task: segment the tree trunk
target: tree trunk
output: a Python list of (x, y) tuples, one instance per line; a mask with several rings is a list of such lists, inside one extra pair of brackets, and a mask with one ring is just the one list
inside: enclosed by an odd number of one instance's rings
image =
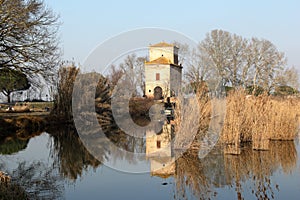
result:
[(257, 69), (256, 69), (253, 80), (253, 84), (252, 88), (253, 86), (252, 95), (256, 96), (255, 95), (256, 91), (256, 83), (257, 73), (258, 75)]
[(7, 94), (7, 102), (10, 103), (11, 103), (10, 93), (11, 94), (9, 91)]
[(8, 91), (2, 91), (2, 95), (3, 93), (7, 98), (7, 102), (10, 103), (11, 101), (10, 94), (12, 93)]

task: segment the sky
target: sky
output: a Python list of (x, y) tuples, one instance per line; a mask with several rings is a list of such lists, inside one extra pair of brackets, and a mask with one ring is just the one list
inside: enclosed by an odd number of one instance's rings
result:
[(75, 0), (71, 1), (63, 0), (45, 0), (46, 5), (51, 8), (54, 12), (60, 15), (60, 22), (62, 23), (59, 33), (63, 54), (65, 60), (72, 60), (77, 63), (82, 64), (92, 51), (100, 44), (112, 37), (121, 33), (135, 29), (147, 27), (153, 27), (173, 30), (181, 33), (191, 38), (197, 42), (202, 41), (207, 33), (215, 29), (222, 29), (242, 36), (246, 38), (256, 37), (262, 39), (266, 39), (272, 42), (280, 51), (285, 53), (288, 59), (288, 66), (295, 66), (300, 72), (300, 1), (294, 0), (263, 0), (241, 1), (235, 0), (219, 1), (215, 0), (175, 1), (141, 0), (137, 1), (131, 0), (122, 1), (108, 0), (103, 1), (95, 0)]

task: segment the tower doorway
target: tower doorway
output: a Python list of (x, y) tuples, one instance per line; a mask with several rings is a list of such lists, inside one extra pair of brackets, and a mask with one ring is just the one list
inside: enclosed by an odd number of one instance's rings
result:
[(162, 88), (158, 86), (154, 88), (154, 99), (157, 100), (162, 99), (163, 98), (162, 93)]

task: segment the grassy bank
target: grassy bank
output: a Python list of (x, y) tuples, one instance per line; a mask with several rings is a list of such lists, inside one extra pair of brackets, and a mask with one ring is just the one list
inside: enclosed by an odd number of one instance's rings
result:
[(3, 113), (7, 112), (7, 111), (10, 105), (12, 107), (14, 111), (21, 113), (28, 112), (44, 112), (53, 108), (54, 104), (53, 102), (18, 102), (14, 104), (0, 104), (0, 113), (3, 112)]

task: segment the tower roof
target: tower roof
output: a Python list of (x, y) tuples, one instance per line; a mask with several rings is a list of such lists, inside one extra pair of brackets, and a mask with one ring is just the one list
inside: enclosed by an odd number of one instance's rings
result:
[(150, 47), (174, 47), (175, 45), (174, 44), (170, 44), (165, 42), (161, 42), (153, 45), (150, 45)]
[(167, 57), (162, 56), (154, 60), (147, 62), (145, 63), (148, 64), (171, 64), (171, 61), (166, 58)]
[(170, 65), (182, 68), (182, 66), (180, 65), (175, 64), (170, 61), (170, 60), (163, 56), (160, 57), (154, 60), (147, 62), (144, 63), (147, 64), (159, 64), (166, 65)]

